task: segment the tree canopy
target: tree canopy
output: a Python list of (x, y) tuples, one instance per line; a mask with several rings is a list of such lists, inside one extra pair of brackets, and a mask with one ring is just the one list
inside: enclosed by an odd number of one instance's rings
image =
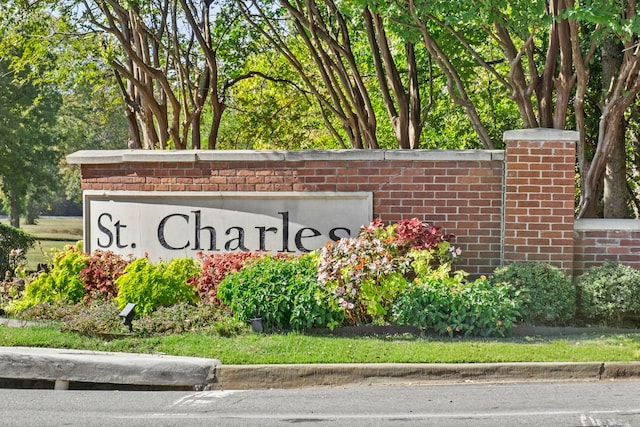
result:
[[(317, 148), (501, 148), (503, 131), (527, 126), (577, 130), (578, 216), (622, 217), (631, 214), (629, 199), (640, 209), (633, 189), (637, 188), (638, 100), (640, 85), (639, 25), (635, 0), (479, 0), (444, 1), (406, 0), (58, 0), (51, 3), (10, 1), (1, 13), (2, 59), (4, 96), (21, 93), (26, 99), (6, 99), (17, 111), (0, 112), (14, 127), (10, 145), (17, 147), (20, 132), (44, 142), (35, 131), (46, 132), (52, 152), (78, 149), (83, 137), (110, 146), (153, 149), (278, 148), (294, 149)], [(43, 108), (28, 128), (14, 128), (37, 110), (28, 106)], [(68, 125), (49, 132), (57, 121), (45, 122), (51, 114)], [(64, 33), (64, 45), (51, 41)], [(93, 123), (86, 130), (79, 123)], [(12, 190), (6, 184), (5, 199)]]
[[(518, 109), (524, 127), (575, 128), (580, 134), (577, 159), (581, 190), (577, 216), (596, 216), (602, 190), (607, 184), (617, 189), (605, 194), (605, 208), (609, 202), (614, 217), (623, 215), (625, 208), (625, 173), (614, 175), (613, 170), (625, 170), (624, 161), (611, 156), (616, 151), (624, 153), (625, 131), (637, 103), (640, 86), (640, 60), (638, 40), (640, 29), (635, 0), (614, 0), (577, 2), (573, 0), (483, 1), (438, 2), (419, 0), (394, 1), (367, 0), (363, 2), (406, 28), (404, 38), (414, 40), (416, 31), (438, 67), (447, 77), (447, 88), (453, 100), (464, 109), (484, 147), (490, 147), (490, 137), (486, 130), (484, 117), (479, 114), (473, 91), (479, 80), (469, 70), (482, 69), (503, 86)], [(591, 118), (591, 126), (585, 112), (587, 101), (596, 107), (590, 114), (598, 115), (598, 119)], [(594, 75), (600, 77), (599, 84), (594, 81)]]
[(22, 15), (10, 11), (12, 3), (0, 13), (0, 187), (10, 218), (11, 225), (18, 227), (20, 216), (28, 200), (33, 203), (42, 200), (55, 187), (59, 154), (57, 147), (58, 140), (55, 130), (57, 114), (61, 104), (61, 95), (51, 83), (50, 76), (54, 69), (55, 53), (47, 49), (36, 38), (51, 34), (47, 17), (40, 14)]

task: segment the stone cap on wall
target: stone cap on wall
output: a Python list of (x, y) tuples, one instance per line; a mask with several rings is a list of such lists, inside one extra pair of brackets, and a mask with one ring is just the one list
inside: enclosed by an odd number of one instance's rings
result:
[(268, 150), (127, 150), (83, 150), (75, 152), (67, 156), (67, 164), (107, 164), (149, 162), (179, 162), (186, 163), (202, 161), (293, 161), (342, 160), (365, 161), (400, 160), (447, 161), (504, 161), (504, 150), (357, 150), (353, 149), (335, 150), (314, 150), (292, 151)]
[(546, 128), (530, 128), (528, 129), (510, 130), (503, 133), (503, 141), (579, 141), (579, 132), (575, 131)]
[(640, 231), (640, 220), (632, 219), (612, 219), (590, 218), (588, 219), (576, 219), (574, 223), (574, 230), (577, 231)]

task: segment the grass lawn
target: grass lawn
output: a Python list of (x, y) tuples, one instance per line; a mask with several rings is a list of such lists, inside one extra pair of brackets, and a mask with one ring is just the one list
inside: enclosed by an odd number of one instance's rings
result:
[(150, 353), (216, 358), (227, 364), (347, 363), (444, 363), (525, 362), (627, 362), (640, 360), (640, 334), (585, 334), (557, 337), (523, 337), (499, 339), (449, 339), (403, 335), (348, 338), (332, 336), (312, 336), (299, 333), (279, 334), (247, 334), (231, 337), (224, 337), (202, 333), (189, 333), (145, 338), (133, 336), (114, 339), (95, 338), (72, 333), (64, 333), (54, 326), (17, 328), (0, 326), (0, 346), (26, 346), (81, 349), (103, 351)]
[(27, 254), (27, 269), (32, 270), (36, 268), (39, 263), (48, 263), (53, 249), (62, 249), (67, 245), (75, 243), (83, 238), (83, 224), (82, 217), (42, 217), (36, 221), (36, 225), (30, 225), (21, 223), (21, 229), (26, 232), (37, 238), (38, 242)]

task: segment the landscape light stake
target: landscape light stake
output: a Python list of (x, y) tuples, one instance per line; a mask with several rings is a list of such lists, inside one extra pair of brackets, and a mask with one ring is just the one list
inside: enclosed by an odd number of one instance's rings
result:
[(263, 325), (262, 318), (258, 316), (258, 314), (257, 309), (254, 309), (254, 318), (250, 319), (253, 332), (263, 333)]
[(122, 317), (124, 325), (128, 326), (129, 330), (129, 332), (133, 332), (132, 323), (135, 313), (135, 308), (136, 304), (132, 303), (127, 303), (123, 310), (119, 313), (119, 317)]

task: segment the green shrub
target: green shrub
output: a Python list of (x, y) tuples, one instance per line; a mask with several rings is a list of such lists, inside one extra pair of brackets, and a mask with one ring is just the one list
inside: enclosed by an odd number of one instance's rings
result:
[(24, 310), (39, 303), (60, 301), (73, 304), (82, 300), (85, 295), (84, 284), (78, 275), (87, 265), (88, 256), (82, 252), (82, 245), (80, 241), (76, 246), (69, 245), (55, 255), (51, 271), (41, 273), (33, 280), (27, 283), (22, 297), (11, 302), (6, 310), (13, 313)]
[(626, 326), (631, 324), (638, 325), (640, 313), (640, 271), (624, 265), (612, 263), (608, 263), (601, 266), (591, 268), (576, 279), (580, 297), (580, 313), (585, 321), (600, 323), (609, 326)]
[(26, 261), (26, 252), (35, 245), (36, 239), (27, 233), (21, 230), (4, 224), (0, 224), (0, 280), (4, 279), (7, 271), (12, 278), (17, 268)]
[(506, 283), (492, 284), (484, 276), (472, 282), (465, 281), (462, 273), (449, 277), (435, 277), (412, 285), (396, 299), (393, 308), (393, 320), (396, 324), (417, 326), (441, 335), (487, 336), (505, 336), (510, 330), (519, 313), (521, 302), (518, 291), (511, 285)]
[(198, 254), (201, 267), (201, 271), (199, 275), (192, 278), (190, 283), (196, 287), (197, 293), (203, 302), (214, 304), (220, 304), (217, 294), (217, 289), (219, 284), (229, 273), (236, 272), (242, 269), (247, 262), (262, 255), (258, 252), (246, 252), (208, 253), (200, 252)]
[(136, 316), (145, 315), (150, 313), (161, 306), (167, 307), (182, 302), (195, 304), (198, 300), (195, 288), (187, 282), (200, 273), (200, 269), (193, 258), (184, 257), (173, 259), (170, 263), (162, 262), (153, 265), (147, 258), (140, 258), (133, 261), (126, 267), (122, 275), (117, 278), (118, 295), (115, 299), (121, 310), (128, 303), (136, 303)]
[(557, 267), (542, 263), (515, 263), (507, 266), (497, 268), (490, 279), (492, 283), (509, 282), (521, 291), (524, 299), (521, 319), (523, 323), (535, 325), (548, 325), (552, 326), (565, 324), (574, 318), (576, 307), (576, 289), (570, 278)]
[(289, 259), (284, 259), (273, 256), (266, 256), (236, 272), (229, 275), (218, 286), (218, 298), (232, 310), (239, 320), (247, 322), (257, 314), (261, 317), (265, 330), (299, 330), (312, 327), (335, 326), (342, 321), (342, 313), (331, 308), (329, 304), (329, 293), (316, 282), (317, 269), (316, 255), (311, 254)]

